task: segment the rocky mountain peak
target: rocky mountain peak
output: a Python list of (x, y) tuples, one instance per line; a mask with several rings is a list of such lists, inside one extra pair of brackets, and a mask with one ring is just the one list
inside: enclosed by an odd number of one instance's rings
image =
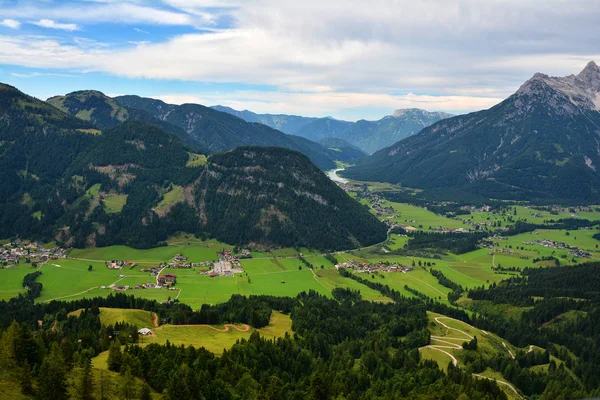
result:
[(600, 92), (600, 69), (594, 61), (590, 61), (586, 66), (577, 76), (577, 80), (581, 82), (582, 85), (587, 87), (588, 90), (592, 90), (596, 92)]
[[(525, 96), (535, 96), (538, 98), (542, 94), (544, 99), (548, 100), (553, 97), (556, 101), (556, 95), (561, 95), (574, 105), (580, 108), (590, 109), (600, 111), (600, 69), (594, 61), (590, 61), (584, 69), (577, 75), (571, 75), (563, 77), (552, 77), (545, 74), (539, 73), (534, 74), (532, 78), (525, 82), (515, 94), (520, 97)], [(565, 108), (559, 102), (553, 101), (552, 104), (555, 108)]]

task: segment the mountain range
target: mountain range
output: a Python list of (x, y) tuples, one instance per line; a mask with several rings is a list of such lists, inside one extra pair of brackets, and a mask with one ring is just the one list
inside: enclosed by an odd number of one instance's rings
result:
[(49, 98), (47, 102), (64, 112), (90, 122), (96, 129), (107, 129), (112, 128), (126, 121), (140, 121), (155, 125), (176, 136), (199, 152), (204, 153), (218, 152), (248, 145), (284, 147), (305, 154), (320, 168), (325, 170), (335, 168), (335, 161), (350, 161), (358, 157), (355, 151), (348, 155), (343, 151), (329, 149), (317, 143), (298, 136), (288, 135), (260, 123), (249, 123), (237, 117), (197, 104), (171, 105), (158, 100), (136, 96), (123, 96), (112, 98), (98, 91), (86, 90)]
[[(302, 246), (331, 250), (371, 244), (385, 240), (387, 228), (365, 208), (346, 194), (304, 155), (292, 150), (273, 147), (243, 147), (207, 157), (155, 124), (131, 120), (132, 108), (122, 108), (96, 93), (83, 93), (51, 100), (61, 108), (26, 95), (13, 87), (0, 84), (0, 238), (22, 236), (76, 247), (124, 244), (139, 248), (154, 247), (176, 232), (182, 231), (239, 245), (278, 246)], [(220, 122), (214, 115), (225, 116), (223, 125), (214, 129), (221, 132), (232, 123), (237, 123), (242, 131), (248, 124), (244, 120), (207, 108), (205, 131)], [(82, 102), (94, 101), (94, 106), (80, 108)]]
[(369, 154), (381, 149), (418, 132), (424, 128), (440, 120), (451, 117), (451, 114), (440, 112), (431, 112), (414, 108), (397, 110), (391, 115), (375, 121), (360, 120), (356, 122), (343, 121), (329, 117), (319, 118), (303, 117), (292, 115), (278, 114), (257, 114), (247, 110), (239, 111), (223, 106), (213, 106), (214, 109), (232, 114), (250, 122), (258, 122), (272, 127), (286, 133), (303, 137), (315, 141), (319, 141), (324, 138), (331, 138), (342, 139)]
[(483, 195), (488, 198), (513, 199), (567, 200), (591, 202), (600, 200), (600, 68), (592, 61), (577, 75), (553, 77), (537, 73), (508, 98), (490, 109), (442, 120), (414, 135), (377, 152), (342, 173), (345, 177), (362, 180), (391, 182), (439, 193), (458, 193)]

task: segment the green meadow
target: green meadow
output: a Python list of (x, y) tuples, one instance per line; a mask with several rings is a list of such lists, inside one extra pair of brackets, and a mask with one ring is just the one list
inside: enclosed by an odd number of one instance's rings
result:
[(107, 213), (120, 213), (127, 201), (128, 195), (126, 194), (111, 194), (113, 195), (108, 195), (103, 198), (104, 207)]

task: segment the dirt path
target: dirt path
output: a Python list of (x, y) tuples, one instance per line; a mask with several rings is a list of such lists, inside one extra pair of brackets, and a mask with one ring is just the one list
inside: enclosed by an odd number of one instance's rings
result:
[(312, 268), (309, 268), (312, 273), (313, 276), (316, 281), (329, 292), (331, 293), (331, 289), (327, 288), (323, 283), (319, 281), (318, 276), (317, 276)]
[(151, 313), (152, 323), (155, 328), (157, 328), (159, 326), (158, 323), (159, 322), (158, 315), (154, 312)]
[(517, 390), (513, 385), (507, 382), (498, 380), (494, 378), (484, 376), (484, 375), (477, 374), (473, 373), (473, 376), (490, 380), (493, 380), (498, 383), (501, 384), (508, 386), (517, 396), (517, 397), (522, 398), (522, 397)]
[(220, 329), (208, 324), (189, 324), (187, 325), (174, 325), (172, 326), (189, 327), (206, 327), (216, 331), (224, 333), (229, 331), (231, 327), (232, 328), (240, 332), (246, 332), (250, 330), (250, 326), (246, 324), (240, 324), (241, 326), (236, 325), (232, 324), (224, 324), (224, 329)]
[[(441, 343), (441, 345), (437, 344), (432, 344), (419, 348), (420, 352), (423, 348), (427, 348), (441, 352), (449, 356), (452, 360), (453, 366), (458, 367), (458, 361), (455, 356), (444, 349), (458, 350), (462, 350), (462, 344), (449, 342), (449, 340), (465, 342), (468, 338), (473, 339), (473, 336), (462, 330), (448, 326), (439, 320), (443, 319), (447, 319), (462, 322), (453, 318), (441, 316), (443, 317), (434, 317), (435, 322), (441, 325), (445, 328), (459, 333), (467, 337), (467, 338), (436, 336), (431, 335), (431, 339)], [(472, 375), (481, 378), (495, 381), (499, 384), (507, 386), (516, 394), (518, 398), (523, 398), (512, 384), (482, 375), (473, 373)], [(514, 355), (508, 348), (504, 342), (502, 344), (507, 350), (514, 360)], [(533, 347), (534, 346), (530, 346), (530, 352)], [(482, 331), (486, 335), (489, 333)]]
[(442, 319), (448, 319), (456, 321), (463, 322), (449, 317), (435, 317), (435, 321), (447, 329), (456, 331), (466, 336), (471, 339), (475, 338), (462, 330), (450, 327), (439, 320)]
[(515, 359), (515, 357), (511, 350), (508, 348), (504, 342), (502, 342), (503, 347), (507, 350), (512, 359)]

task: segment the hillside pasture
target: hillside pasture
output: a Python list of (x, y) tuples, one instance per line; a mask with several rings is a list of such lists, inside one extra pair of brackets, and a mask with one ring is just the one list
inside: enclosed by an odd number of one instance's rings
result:
[(144, 338), (144, 343), (154, 343), (165, 344), (168, 340), (171, 344), (178, 345), (193, 346), (197, 348), (203, 347), (212, 352), (219, 355), (224, 351), (222, 350), (231, 348), (238, 340), (244, 339), (248, 339), (252, 333), (256, 331), (263, 337), (269, 339), (273, 339), (284, 336), (287, 333), (291, 333), (291, 320), (289, 316), (275, 311), (273, 311), (270, 323), (267, 327), (258, 329), (253, 328), (246, 325), (236, 324), (235, 327), (226, 325), (217, 325), (213, 326), (203, 325), (164, 325), (157, 328), (153, 329), (153, 335)]
[(120, 213), (127, 201), (128, 195), (126, 194), (110, 194), (102, 198), (104, 204), (104, 208), (107, 213)]

